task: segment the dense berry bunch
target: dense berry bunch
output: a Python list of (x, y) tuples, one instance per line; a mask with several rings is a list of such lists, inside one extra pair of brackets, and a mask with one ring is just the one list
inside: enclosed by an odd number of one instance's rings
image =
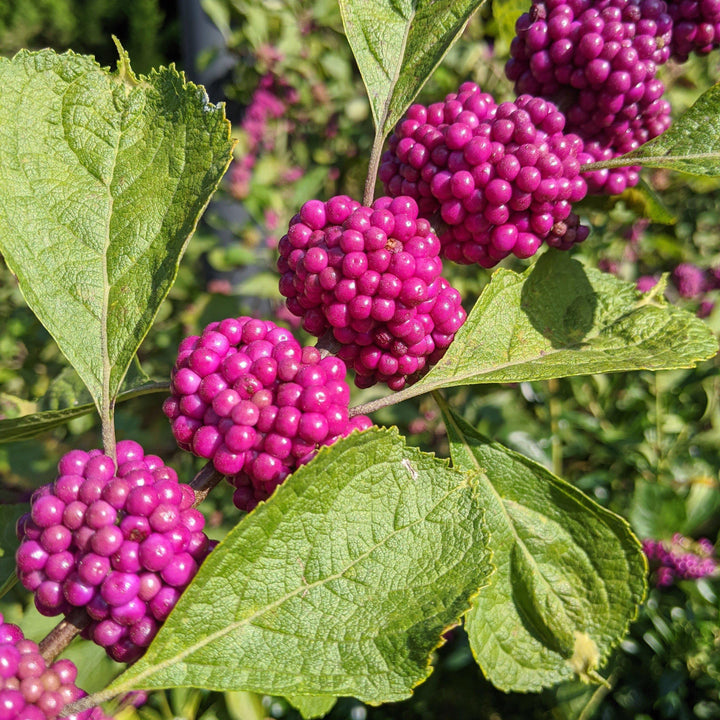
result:
[(677, 580), (692, 580), (716, 574), (718, 567), (713, 544), (708, 540), (703, 538), (696, 542), (676, 533), (670, 542), (664, 541), (647, 540), (643, 541), (643, 549), (655, 574), (655, 581), (658, 586), (669, 586)]
[[(55, 720), (67, 705), (85, 696), (85, 692), (76, 686), (77, 669), (70, 660), (62, 659), (48, 667), (36, 643), (24, 638), (22, 631), (16, 626), (5, 622), (0, 613), (0, 720)], [(81, 713), (67, 715), (68, 720), (107, 720), (99, 707)]]
[(668, 0), (668, 12), (673, 21), (673, 27), (671, 47), (671, 56), (680, 62), (687, 60), (690, 53), (707, 54), (720, 44), (720, 0)]
[(474, 83), (463, 83), (458, 93), (449, 94), (444, 101), (429, 106), (413, 105), (390, 138), (389, 149), (383, 156), (380, 177), (391, 195), (407, 194), (418, 199), (422, 217), (438, 216), (447, 229), (440, 236), (444, 256), (455, 262), (491, 267), (511, 253), (523, 259), (532, 256), (543, 242), (565, 250), (589, 234), (571, 211), (571, 204), (583, 198), (587, 190), (586, 183), (579, 174), (580, 162), (592, 159), (583, 155), (583, 143), (577, 136), (563, 133), (565, 119), (552, 103), (525, 94), (499, 106)]
[(346, 196), (336, 196), (325, 202), (314, 200), (305, 203), (280, 242), (278, 267), (281, 273), (280, 289), (291, 312), (303, 318), (303, 327), (313, 335), (321, 336), (330, 331), (340, 346), (338, 353), (356, 372), (356, 384), (363, 388), (382, 381), (395, 391), (442, 356), (466, 318), (459, 294), (441, 277), (440, 242), (427, 220), (418, 217), (418, 207), (414, 199), (405, 196), (379, 198), (368, 208)]
[(365, 415), (349, 419), (348, 408), (350, 396), (344, 361), (332, 357), (323, 357), (316, 348), (300, 346), (289, 331), (270, 322), (242, 317), (209, 324), (200, 336), (187, 337), (180, 345), (178, 358), (172, 373), (171, 394), (162, 408), (172, 423), (173, 433), (181, 448), (212, 460), (214, 467), (236, 487), (234, 502), (239, 509), (251, 510), (259, 501), (267, 498), (281, 482), (301, 464), (308, 462), (322, 445), (329, 445), (356, 429), (366, 429), (372, 423)]
[(131, 662), (142, 654), (209, 552), (210, 544), (203, 531), (204, 517), (192, 507), (196, 498), (190, 486), (178, 483), (177, 474), (156, 456), (145, 455), (139, 443), (124, 440), (117, 444), (117, 465), (99, 450), (69, 452), (59, 462), (57, 480), (37, 490), (31, 499), (31, 510), (18, 521), (18, 536), (21, 542), (16, 555), (18, 576), (25, 588), (33, 592), (37, 609), (46, 616), (69, 613), (74, 607), (84, 607), (92, 620), (83, 634), (105, 648), (113, 660)]
[[(531, 9), (518, 19), (506, 72), (518, 92), (541, 96), (554, 101), (567, 113), (567, 129), (583, 138), (585, 149), (596, 161), (607, 160), (635, 149), (648, 140), (660, 135), (670, 125), (670, 105), (663, 97), (664, 85), (655, 77), (658, 66), (669, 59), (672, 33), (672, 21), (662, 0), (534, 0)], [(619, 193), (638, 182), (638, 167), (590, 172), (586, 177), (590, 192)]]

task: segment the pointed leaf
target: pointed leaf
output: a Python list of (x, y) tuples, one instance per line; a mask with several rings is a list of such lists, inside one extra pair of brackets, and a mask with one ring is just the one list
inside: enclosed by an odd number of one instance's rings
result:
[(43, 50), (0, 59), (0, 198), (0, 251), (17, 277), (26, 300), (86, 384), (96, 405), (110, 405), (140, 344), (175, 278), (179, 260), (202, 212), (230, 160), (231, 142), (223, 108), (209, 103), (203, 89), (189, 83), (172, 67), (154, 71), (147, 77), (135, 78), (123, 54), (118, 73), (109, 73), (89, 57)]
[(113, 695), (132, 688), (158, 688), (184, 685), (221, 690), (245, 689), (275, 695), (350, 695), (372, 703), (402, 699), (430, 674), (430, 653), (441, 641), (441, 636), (469, 606), (469, 598), (485, 583), (491, 569), (481, 506), (465, 475), (449, 468), (446, 462), (407, 446), (395, 430), (373, 429), (349, 437), (326, 449), (281, 485), (271, 499), (242, 520), (206, 561), (145, 655), (108, 689)]
[(649, 369), (654, 370), (688, 367), (715, 354), (718, 348), (717, 340), (704, 322), (688, 312), (665, 304), (663, 299), (641, 295), (633, 285), (601, 271), (586, 267), (566, 253), (554, 250), (545, 254), (522, 275), (502, 268), (496, 271), (445, 355), (422, 380), (394, 395), (395, 402), (443, 387), (473, 384), (519, 382), (597, 373)]
[(286, 699), (302, 716), (306, 720), (311, 720), (315, 718), (322, 718), (330, 711), (338, 699), (333, 696), (303, 696), (295, 695), (293, 696), (287, 696)]
[(462, 31), (469, 18), (485, 0), (339, 0), (345, 32), (366, 86), (377, 131), (384, 137), (399, 120)]
[(648, 167), (666, 168), (697, 175), (720, 176), (720, 82), (708, 90), (667, 130), (661, 135), (622, 157), (622, 159), (641, 159), (642, 165)]
[(486, 676), (496, 687), (506, 691), (537, 691), (577, 674), (590, 679), (612, 648), (619, 643), (645, 594), (646, 560), (626, 521), (596, 504), (581, 492), (526, 457), (485, 439), (441, 402), (454, 464), (459, 470), (475, 470), (491, 536), (490, 544), (496, 569), (489, 587), (481, 589), (466, 617), (466, 626), (474, 656)]

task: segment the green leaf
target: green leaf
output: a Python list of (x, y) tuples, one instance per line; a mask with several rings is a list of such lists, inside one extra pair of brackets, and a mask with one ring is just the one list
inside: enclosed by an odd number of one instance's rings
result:
[(15, 566), (15, 553), (19, 544), (15, 530), (17, 520), (30, 509), (28, 505), (24, 504), (0, 505), (0, 598), (16, 583)]
[(636, 150), (625, 155), (621, 159), (641, 159), (642, 165), (648, 167), (666, 168), (696, 175), (720, 176), (720, 82), (708, 90), (667, 130), (661, 135), (646, 143)]
[(584, 679), (597, 679), (596, 669), (620, 641), (644, 597), (646, 589), (646, 563), (641, 548), (625, 520), (594, 503), (588, 497), (535, 462), (481, 436), (440, 400), (448, 433), (453, 463), (459, 469), (475, 472), (490, 532), (490, 544), (496, 569), (489, 586), (481, 590), (466, 618), (466, 626), (474, 656), (486, 676), (495, 686), (504, 691), (537, 691), (577, 674)]
[(717, 340), (707, 325), (689, 312), (666, 305), (661, 299), (644, 296), (633, 285), (601, 271), (584, 266), (565, 252), (553, 251), (546, 253), (522, 275), (502, 268), (496, 271), (445, 355), (422, 380), (395, 395), (396, 402), (433, 390), (459, 385), (518, 382), (600, 373), (646, 369), (657, 370), (692, 366), (698, 361), (713, 356), (718, 350)]
[[(0, 444), (29, 439), (47, 431), (66, 424), (73, 419), (93, 412), (96, 408), (75, 372), (67, 368), (51, 384), (46, 395), (42, 397), (39, 406), (53, 408), (18, 417), (0, 420)], [(152, 393), (167, 392), (169, 382), (152, 380), (144, 374), (129, 373), (123, 382), (121, 391), (117, 397), (117, 402), (121, 402)]]
[(107, 690), (114, 695), (132, 688), (156, 688), (187, 685), (218, 690), (247, 690), (276, 695), (348, 695), (373, 703), (403, 699), (430, 674), (430, 655), (446, 629), (456, 624), (491, 571), (483, 512), (475, 491), (465, 475), (449, 468), (447, 463), (406, 445), (396, 431), (375, 428), (353, 435), (319, 452), (318, 456), (281, 485), (273, 496), (240, 522), (206, 561), (145, 655)]
[(333, 696), (308, 696), (292, 695), (285, 698), (295, 709), (297, 709), (305, 720), (310, 720), (316, 718), (321, 718), (328, 714), (338, 699)]
[(612, 198), (611, 203), (621, 199), (634, 211), (655, 223), (673, 225), (677, 223), (677, 217), (668, 207), (661, 196), (647, 183), (641, 178), (638, 184), (634, 187), (628, 188), (617, 198)]
[(0, 58), (0, 198), (0, 250), (17, 278), (26, 300), (86, 384), (96, 405), (109, 407), (118, 392), (129, 365), (174, 280), (180, 258), (202, 212), (230, 160), (232, 143), (222, 107), (210, 104), (203, 89), (187, 82), (173, 67), (152, 71), (148, 77), (135, 78), (123, 52), (115, 74), (103, 69), (90, 57), (44, 50), (39, 52), (22, 51), (12, 59)]
[(516, 36), (515, 25), (518, 18), (529, 9), (527, 0), (492, 0), (492, 12), (497, 24), (498, 37), (502, 40), (509, 46), (512, 39)]
[(366, 86), (377, 132), (384, 137), (398, 121), (460, 34), (474, 11), (483, 4), (484, 0), (339, 0), (345, 32)]

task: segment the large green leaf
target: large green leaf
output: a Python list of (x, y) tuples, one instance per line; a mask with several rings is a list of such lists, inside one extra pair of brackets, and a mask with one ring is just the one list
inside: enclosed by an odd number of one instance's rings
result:
[(407, 446), (396, 431), (374, 428), (322, 449), (312, 463), (296, 471), (269, 500), (243, 519), (206, 561), (144, 657), (124, 673), (107, 691), (113, 695), (134, 688), (189, 686), (226, 690), (247, 690), (285, 696), (316, 695), (350, 695), (372, 703), (402, 699), (430, 674), (430, 654), (445, 632), (469, 608), (469, 599), (484, 585), (491, 570), (482, 505), (466, 474), (450, 469), (446, 462)]
[(655, 370), (688, 367), (715, 354), (718, 348), (717, 340), (704, 322), (688, 312), (665, 304), (662, 298), (640, 294), (633, 285), (601, 271), (584, 266), (565, 252), (551, 251), (544, 255), (522, 275), (502, 268), (496, 271), (445, 355), (423, 379), (393, 396), (396, 402), (433, 390), (458, 385), (517, 382), (599, 373), (647, 369)]
[(506, 691), (536, 691), (578, 674), (587, 680), (623, 637), (645, 594), (646, 561), (641, 548), (625, 520), (594, 503), (581, 492), (526, 457), (485, 439), (441, 402), (455, 468), (475, 472), (490, 533), (490, 544), (496, 569), (489, 586), (481, 590), (465, 620), (474, 656), (486, 676), (497, 687)]
[(464, 28), (467, 21), (484, 0), (339, 0), (345, 31), (367, 90), (377, 131), (384, 138), (401, 117)]
[(667, 168), (697, 175), (720, 176), (720, 84), (716, 84), (702, 95), (670, 128), (661, 135), (622, 157), (619, 161), (637, 159), (645, 166)]
[(156, 70), (147, 77), (135, 78), (123, 52), (115, 74), (103, 69), (90, 57), (46, 51), (21, 52), (12, 59), (0, 58), (0, 250), (18, 279), (26, 300), (86, 384), (96, 405), (110, 407), (129, 365), (174, 280), (181, 255), (201, 213), (230, 161), (232, 144), (223, 108), (210, 104), (203, 89), (187, 82), (173, 67)]

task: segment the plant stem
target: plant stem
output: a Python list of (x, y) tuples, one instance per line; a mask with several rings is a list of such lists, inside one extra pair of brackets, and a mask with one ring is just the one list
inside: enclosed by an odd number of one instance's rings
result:
[(189, 484), (193, 489), (195, 493), (196, 499), (194, 507), (200, 505), (214, 487), (222, 480), (224, 476), (213, 468), (212, 462), (208, 462), (197, 474)]
[(375, 188), (382, 150), (384, 142), (384, 136), (377, 128), (371, 151), (367, 177), (364, 190), (363, 205), (370, 206), (373, 201)]
[(330, 329), (318, 339), (315, 346), (320, 352), (323, 358), (329, 355), (337, 355), (338, 351), (343, 346), (335, 339), (331, 329)]
[(393, 405), (420, 394), (410, 387), (364, 404), (353, 407), (349, 409), (349, 416), (352, 417), (362, 414), (369, 414), (384, 407)]
[(90, 619), (84, 608), (76, 608), (64, 619), (40, 642), (39, 646), (40, 652), (49, 666), (55, 659), (70, 643), (89, 623)]
[(106, 455), (110, 456), (116, 462), (116, 444), (114, 424), (114, 404), (110, 403), (109, 396), (103, 398), (101, 414), (103, 448)]

